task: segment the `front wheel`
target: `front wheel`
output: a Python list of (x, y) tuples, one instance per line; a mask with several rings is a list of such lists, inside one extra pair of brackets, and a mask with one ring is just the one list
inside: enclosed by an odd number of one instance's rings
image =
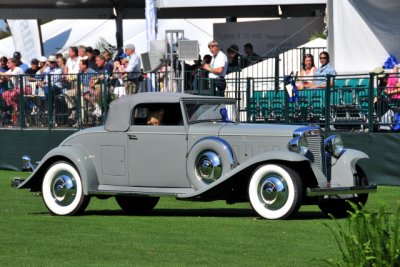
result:
[(115, 198), (119, 206), (126, 212), (130, 214), (145, 214), (150, 213), (157, 204), (159, 200), (159, 197), (136, 196), (126, 196), (116, 195)]
[(274, 164), (267, 164), (259, 167), (253, 174), (250, 180), (248, 191), (250, 202), (254, 210), (262, 217), (266, 219), (286, 219), (296, 213), (300, 206), (303, 196), (303, 187), (302, 182), (297, 172), (285, 166)]
[(59, 161), (50, 166), (45, 175), (42, 185), (42, 195), (45, 204), (51, 213), (57, 215), (77, 215), (84, 211), (88, 204), (90, 199), (89, 196), (83, 194), (82, 181), (80, 175), (76, 169), (71, 163), (63, 161)]

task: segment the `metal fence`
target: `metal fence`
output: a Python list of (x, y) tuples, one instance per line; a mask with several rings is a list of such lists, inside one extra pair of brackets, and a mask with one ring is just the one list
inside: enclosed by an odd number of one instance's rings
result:
[[(341, 75), (325, 77), (315, 77), (310, 79), (322, 79), (326, 84), (325, 88), (293, 90), (289, 85), (288, 77), (268, 76), (264, 77), (243, 75), (242, 69), (233, 69), (226, 78), (227, 89), (223, 95), (236, 99), (239, 111), (239, 119), (244, 122), (263, 123), (318, 124), (327, 130), (388, 131), (397, 130), (400, 126), (400, 87), (387, 81), (391, 79), (399, 81), (399, 73), (394, 73), (380, 79), (376, 74), (352, 75)], [(118, 74), (80, 74), (76, 75), (48, 75), (31, 77), (27, 75), (0, 77), (0, 128), (68, 128), (72, 127), (81, 128), (99, 125), (104, 122), (110, 101), (124, 94), (124, 78)], [(215, 89), (215, 80), (209, 79), (206, 72), (198, 68), (187, 72), (183, 76), (185, 92), (200, 95), (222, 95)], [(147, 91), (147, 80), (151, 80), (155, 91), (163, 91), (166, 82), (175, 82), (164, 78), (163, 73), (159, 72), (148, 75), (140, 84), (143, 91)], [(297, 80), (297, 85), (303, 81)], [(177, 86), (175, 91), (180, 92)]]
[(102, 124), (109, 103), (114, 97), (115, 82), (112, 76), (106, 76), (102, 74), (79, 74), (77, 75), (49, 75), (32, 77), (28, 75), (9, 76), (5, 76), (0, 79), (0, 127), (15, 127), (24, 128), (28, 127), (49, 128), (58, 128), (73, 127), (80, 128)]

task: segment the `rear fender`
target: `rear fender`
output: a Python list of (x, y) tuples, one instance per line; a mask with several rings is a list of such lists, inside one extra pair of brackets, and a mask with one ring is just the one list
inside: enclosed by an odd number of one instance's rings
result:
[(38, 192), (42, 190), (41, 189), (42, 181), (48, 168), (54, 163), (58, 161), (67, 161), (72, 163), (77, 169), (81, 177), (82, 181), (84, 194), (87, 195), (89, 190), (97, 189), (98, 183), (98, 177), (92, 160), (93, 156), (90, 155), (80, 147), (72, 146), (60, 146), (53, 149), (46, 154), (32, 174), (22, 183), (16, 188), (21, 189), (29, 189), (34, 192)]

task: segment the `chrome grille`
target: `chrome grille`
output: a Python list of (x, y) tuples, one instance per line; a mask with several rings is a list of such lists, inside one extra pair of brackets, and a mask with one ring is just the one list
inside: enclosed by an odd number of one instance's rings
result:
[(314, 129), (309, 131), (304, 132), (304, 136), (305, 136), (308, 143), (309, 148), (309, 152), (306, 156), (320, 169), (325, 176), (326, 176), (327, 173), (325, 152), (324, 145), (324, 135), (323, 131)]

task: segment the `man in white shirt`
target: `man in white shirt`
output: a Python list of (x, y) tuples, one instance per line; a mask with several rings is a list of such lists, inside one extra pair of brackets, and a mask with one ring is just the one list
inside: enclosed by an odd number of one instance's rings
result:
[(132, 44), (127, 44), (125, 47), (125, 53), (128, 55), (129, 59), (128, 65), (125, 69), (126, 74), (125, 83), (124, 81), (125, 86), (126, 94), (134, 94), (138, 92), (140, 84), (141, 68), (141, 60), (139, 56), (135, 53), (135, 46)]
[(209, 76), (211, 83), (212, 88), (215, 89), (215, 95), (220, 96), (224, 96), (224, 92), (226, 88), (226, 82), (224, 76), (226, 75), (228, 63), (227, 56), (220, 50), (219, 45), (217, 41), (214, 40), (210, 42), (209, 41), (208, 46), (212, 55), (212, 59), (210, 64), (204, 64), (203, 69), (210, 71)]
[(68, 51), (68, 57), (65, 68), (64, 73), (69, 75), (63, 75), (63, 79), (65, 79), (65, 84), (67, 85), (67, 89), (65, 93), (66, 99), (65, 99), (68, 107), (70, 119), (75, 119), (76, 114), (77, 90), (78, 85), (77, 82), (77, 75), (81, 69), (79, 68), (80, 62), (80, 57), (78, 57), (78, 48), (75, 46), (71, 46)]
[(7, 65), (9, 69), (8, 71), (1, 73), (0, 74), (2, 76), (9, 76), (5, 78), (9, 80), (12, 82), (12, 86), (15, 87), (19, 87), (19, 81), (17, 78), (19, 77), (16, 75), (23, 75), (24, 73), (23, 69), (17, 66), (17, 59), (13, 58), (9, 58), (7, 62)]
[[(66, 63), (66, 67), (64, 71), (65, 74), (78, 74), (79, 72), (79, 63), (78, 52), (78, 48), (74, 46), (71, 46), (68, 51), (68, 58)], [(75, 76), (76, 75), (72, 75), (70, 78), (70, 80), (75, 80), (73, 76)]]

